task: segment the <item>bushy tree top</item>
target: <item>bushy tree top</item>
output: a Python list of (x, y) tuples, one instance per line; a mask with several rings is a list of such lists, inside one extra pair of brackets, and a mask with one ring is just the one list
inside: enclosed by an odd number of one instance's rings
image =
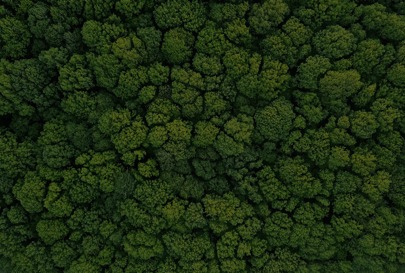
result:
[(15, 273), (154, 273), (296, 273), (400, 273), (405, 269), (405, 5), (402, 1), (374, 0), (254, 0), (1, 0), (0, 5), (0, 272)]

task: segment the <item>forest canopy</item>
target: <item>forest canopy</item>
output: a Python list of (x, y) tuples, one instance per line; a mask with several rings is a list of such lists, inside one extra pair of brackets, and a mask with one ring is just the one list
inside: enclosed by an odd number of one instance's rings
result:
[(405, 1), (398, 0), (92, 0), (0, 0), (0, 273), (245, 273), (401, 273), (405, 269)]

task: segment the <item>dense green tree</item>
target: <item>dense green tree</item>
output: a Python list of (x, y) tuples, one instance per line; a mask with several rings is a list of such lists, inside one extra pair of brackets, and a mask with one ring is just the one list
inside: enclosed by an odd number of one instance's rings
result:
[(365, 27), (370, 31), (375, 31), (384, 39), (395, 41), (402, 41), (405, 37), (405, 32), (403, 27), (405, 23), (403, 16), (398, 14), (394, 13), (387, 12), (387, 7), (382, 5), (383, 4), (375, 3), (374, 4), (365, 6), (362, 7), (361, 11), (364, 16), (362, 22)]
[(319, 32), (314, 36), (313, 41), (315, 47), (318, 53), (323, 56), (327, 58), (336, 59), (344, 57), (353, 52), (355, 48), (356, 39), (354, 35), (340, 26), (333, 26), (333, 25)]
[(64, 237), (68, 234), (68, 229), (64, 223), (62, 221), (58, 220), (40, 220), (37, 224), (36, 229), (41, 239), (47, 244), (51, 245), (53, 244)]
[(373, 114), (369, 112), (361, 111), (355, 111), (351, 120), (351, 129), (354, 134), (358, 137), (361, 138), (370, 138), (376, 131), (376, 130), (379, 126)]
[(346, 71), (329, 71), (319, 82), (319, 89), (321, 96), (321, 101), (326, 108), (333, 114), (345, 114), (349, 111), (349, 107), (347, 105), (347, 99), (351, 96), (357, 93), (362, 86), (361, 77), (359, 73), (355, 70), (348, 70)]
[(272, 104), (258, 111), (255, 116), (255, 120), (257, 125), (257, 129), (260, 134), (267, 139), (271, 141), (277, 141), (282, 139), (287, 136), (289, 132), (292, 128), (292, 121), (295, 115), (292, 109), (292, 105), (288, 101), (281, 99), (272, 102)]
[(72, 56), (67, 64), (60, 69), (59, 79), (61, 88), (65, 91), (85, 90), (89, 90), (90, 88), (94, 87), (94, 77), (90, 70), (89, 70), (87, 66), (88, 62), (85, 56), (76, 54)]
[(298, 197), (303, 198), (311, 198), (317, 195), (321, 190), (321, 185), (320, 181), (311, 174), (306, 166), (302, 164), (302, 159), (298, 158), (293, 159), (288, 159), (281, 162), (279, 173), (280, 173), (280, 178), (285, 182), (287, 187), (291, 193)]
[(118, 85), (113, 91), (116, 96), (123, 99), (127, 99), (132, 98), (137, 96), (140, 90), (148, 81), (148, 77), (146, 68), (142, 67), (137, 69), (132, 69), (120, 73), (118, 81)]
[(375, 155), (368, 151), (363, 149), (354, 152), (351, 157), (352, 170), (356, 173), (365, 176), (375, 171), (376, 165), (376, 159)]
[(391, 46), (384, 46), (379, 40), (375, 39), (369, 39), (360, 42), (353, 56), (353, 65), (356, 70), (368, 77), (373, 78), (373, 76), (381, 76), (386, 72), (387, 66), (393, 59), (393, 55), (394, 51)]
[(320, 56), (311, 56), (307, 58), (305, 62), (301, 64), (298, 68), (298, 73), (297, 78), (299, 87), (311, 90), (316, 90), (319, 86), (319, 81), (320, 77), (324, 75), (332, 66), (330, 62), (327, 58)]
[[(143, 0), (139, 1), (135, 1), (121, 0), (115, 2), (115, 6), (116, 10), (127, 17), (127, 18), (131, 18), (135, 16), (140, 15), (139, 14), (144, 6), (146, 1)], [(109, 5), (114, 5), (113, 2)]]
[(236, 0), (116, 0), (2, 0), (0, 4), (0, 272), (15, 273), (83, 272), (144, 273), (299, 272), (303, 273), (400, 272), (404, 268), (405, 132), (405, 5), (399, 0), (364, 1), (360, 0), (266, 0), (258, 1)]
[(297, 102), (297, 106), (295, 109), (298, 113), (302, 114), (305, 119), (310, 123), (317, 124), (321, 121), (326, 118), (326, 111), (322, 109), (321, 103), (316, 93), (308, 92), (295, 92), (294, 95), (296, 98)]
[(36, 176), (35, 173), (26, 173), (25, 179), (22, 183), (18, 184), (13, 188), (13, 192), (16, 197), (21, 203), (25, 210), (32, 213), (35, 212), (41, 212), (43, 209), (43, 199), (45, 195), (45, 182), (41, 178)]
[(195, 49), (200, 53), (205, 53), (203, 54), (222, 56), (230, 47), (230, 43), (226, 39), (224, 34), (221, 29), (216, 27), (214, 23), (209, 21), (203, 29), (199, 33), (197, 37), (195, 45)]
[(405, 70), (405, 66), (401, 64), (395, 64), (389, 69), (387, 77), (389, 81), (393, 83), (395, 85), (400, 87), (404, 87), (405, 85), (405, 80), (403, 74), (404, 76)]
[(168, 62), (172, 64), (179, 64), (183, 63), (187, 61), (191, 58), (192, 53), (192, 49), (191, 47), (193, 43), (194, 36), (190, 33), (181, 28), (177, 28), (168, 31), (164, 36), (163, 41), (162, 48), (162, 52)]
[(125, 31), (122, 26), (111, 23), (107, 23), (102, 24), (101, 22), (93, 20), (89, 20), (84, 23), (81, 32), (83, 39), (84, 44), (95, 51), (102, 53), (108, 53), (111, 47), (111, 41), (113, 41), (120, 37)]
[(290, 12), (288, 5), (282, 0), (267, 0), (262, 3), (257, 3), (253, 4), (250, 14), (249, 19), (250, 24), (254, 31), (259, 34), (264, 34), (276, 27), (283, 22), (284, 18)]
[(163, 3), (155, 9), (154, 14), (157, 25), (162, 29), (166, 30), (167, 29), (182, 26), (187, 30), (192, 31), (198, 31), (203, 25), (206, 19), (205, 8), (203, 4), (197, 1), (171, 0)]
[(352, 23), (357, 19), (356, 8), (356, 4), (354, 1), (346, 0), (342, 1), (334, 0), (328, 0), (324, 1), (318, 0), (313, 0), (305, 2), (302, 8), (296, 11), (297, 15), (301, 17), (303, 21), (313, 27), (318, 27), (325, 26), (329, 24), (341, 24), (342, 26), (346, 26)]
[(136, 35), (132, 35), (127, 37), (120, 37), (113, 43), (111, 47), (111, 51), (120, 59), (122, 63), (130, 67), (141, 63), (143, 59), (143, 55), (146, 55), (142, 42)]
[(90, 60), (90, 65), (94, 71), (94, 75), (98, 86), (104, 88), (108, 90), (113, 90), (116, 86), (118, 82), (119, 76), (122, 69), (123, 68), (116, 56), (109, 54), (101, 55), (94, 58)]
[(2, 58), (9, 58), (18, 59), (24, 57), (28, 53), (28, 49), (30, 42), (31, 34), (26, 24), (22, 21), (15, 18), (9, 17), (4, 18), (0, 19), (0, 43), (2, 50), (0, 56)]

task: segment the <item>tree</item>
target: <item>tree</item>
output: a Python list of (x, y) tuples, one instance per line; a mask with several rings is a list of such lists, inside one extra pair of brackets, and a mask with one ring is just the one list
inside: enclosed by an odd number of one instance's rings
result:
[(109, 12), (112, 8), (114, 4), (114, 2), (110, 0), (108, 1), (104, 1), (96, 0), (92, 2), (86, 1), (85, 2), (84, 7), (84, 11), (85, 17), (91, 20), (102, 20), (108, 17), (109, 13)]
[(329, 71), (319, 82), (319, 89), (321, 96), (321, 100), (323, 104), (331, 113), (336, 114), (344, 114), (348, 113), (349, 109), (347, 105), (347, 99), (351, 96), (355, 94), (359, 91), (363, 84), (360, 79), (361, 77), (359, 73), (355, 70), (349, 70), (345, 71)]
[(239, 155), (239, 154), (243, 153), (244, 149), (244, 145), (241, 143), (236, 142), (233, 138), (226, 134), (222, 132), (221, 132), (216, 139), (214, 146), (221, 156), (225, 158), (231, 156)]
[(200, 95), (200, 93), (197, 88), (191, 87), (187, 87), (186, 84), (179, 82), (181, 81), (176, 81), (172, 83), (172, 97), (175, 103), (179, 104), (182, 108), (182, 115), (187, 119), (192, 119), (202, 113), (203, 109), (203, 99)]
[(395, 64), (389, 69), (387, 77), (388, 77), (389, 82), (390, 81), (395, 85), (399, 87), (404, 87), (405, 85), (405, 80), (403, 76), (403, 75), (405, 72), (405, 65), (399, 64)]
[(197, 31), (204, 25), (206, 18), (204, 5), (202, 3), (195, 1), (175, 0), (171, 0), (163, 3), (155, 9), (154, 13), (154, 17), (159, 28), (166, 30), (166, 29), (178, 27), (183, 26), (186, 30), (193, 31), (193, 32)]
[(226, 230), (228, 225), (235, 226), (242, 223), (245, 218), (252, 215), (252, 209), (250, 205), (245, 202), (241, 202), (235, 195), (230, 193), (227, 193), (222, 196), (210, 195), (206, 195), (203, 200), (204, 210), (208, 217), (214, 220), (210, 222), (210, 227), (214, 233), (220, 233)]
[(81, 55), (75, 54), (70, 59), (68, 63), (60, 69), (59, 79), (61, 88), (65, 91), (73, 91), (82, 89), (83, 90), (88, 90), (94, 86), (94, 77), (90, 70), (88, 69), (87, 64), (87, 60), (85, 56)]
[(48, 30), (47, 30), (50, 26), (51, 25), (51, 21), (49, 17), (49, 6), (43, 3), (37, 3), (33, 5), (32, 5), (28, 12), (28, 16), (27, 20), (30, 31), (33, 35), (34, 37), (38, 39), (45, 38), (45, 35)]
[(41, 220), (36, 224), (36, 229), (40, 238), (44, 241), (45, 244), (51, 245), (53, 244), (67, 235), (69, 231), (65, 224), (60, 220)]
[(344, 26), (350, 25), (357, 20), (358, 15), (355, 11), (357, 6), (356, 3), (348, 0), (341, 1), (333, 0), (322, 1), (318, 0), (313, 0), (303, 3), (302, 7), (298, 8), (296, 12), (297, 14), (304, 23), (316, 29), (330, 25), (336, 24)]
[(299, 87), (311, 90), (316, 90), (319, 86), (319, 81), (320, 77), (324, 75), (332, 66), (328, 58), (321, 56), (309, 56), (305, 62), (301, 64), (298, 68), (298, 74), (297, 76)]
[(46, 0), (1, 0), (0, 6), (0, 272), (15, 273), (81, 272), (138, 273), (230, 273), (297, 272), (304, 273), (399, 272), (404, 265), (405, 149), (405, 41), (405, 2), (398, 0), (305, 0), (218, 1), (182, 0)]
[(115, 134), (111, 137), (112, 142), (119, 153), (121, 153), (125, 159), (126, 163), (130, 165), (136, 156), (133, 152), (137, 149), (139, 149), (146, 139), (148, 130), (146, 126), (142, 122), (138, 121), (133, 121), (130, 126), (123, 128), (119, 133)]
[(180, 120), (174, 120), (166, 125), (167, 131), (168, 131), (168, 135), (170, 140), (176, 142), (184, 142), (189, 143), (191, 139), (191, 129), (189, 125), (188, 125), (184, 122)]
[(290, 11), (288, 5), (284, 1), (280, 0), (267, 0), (261, 4), (257, 3), (253, 4), (252, 9), (249, 16), (249, 21), (250, 25), (257, 34), (265, 34), (272, 30), (272, 28), (276, 27), (284, 21), (284, 17), (288, 15)]
[(208, 21), (203, 29), (199, 33), (196, 40), (195, 47), (197, 52), (207, 54), (207, 55), (222, 56), (230, 47), (230, 43), (226, 39), (224, 34), (222, 30), (217, 28), (213, 22)]
[(292, 17), (288, 19), (282, 27), (283, 31), (289, 36), (292, 42), (295, 46), (299, 46), (308, 43), (310, 39), (313, 34), (310, 28), (305, 25), (297, 18), (293, 16)]
[(363, 16), (362, 24), (370, 31), (376, 31), (382, 38), (394, 41), (399, 41), (403, 40), (405, 36), (405, 32), (403, 27), (405, 23), (404, 18), (396, 14), (387, 12), (386, 7), (378, 3), (373, 3), (375, 4), (365, 6), (361, 9)]
[(194, 41), (194, 36), (189, 32), (181, 28), (172, 29), (165, 33), (163, 40), (162, 48), (162, 52), (165, 58), (169, 63), (174, 64), (180, 64), (185, 62), (189, 60), (192, 55), (192, 51), (191, 47)]
[(391, 178), (389, 174), (385, 172), (381, 171), (379, 171), (375, 175), (368, 178), (365, 182), (362, 188), (362, 191), (368, 195), (371, 200), (375, 202), (375, 201), (380, 200), (382, 199), (382, 195), (388, 192), (390, 185)]
[(148, 109), (145, 117), (149, 127), (150, 126), (158, 124), (164, 124), (168, 122), (172, 119), (176, 117), (179, 117), (180, 115), (179, 107), (169, 100), (165, 98), (159, 98), (155, 100), (148, 106)]
[(138, 64), (143, 62), (146, 54), (147, 54), (143, 44), (139, 37), (135, 35), (130, 35), (126, 37), (119, 37), (111, 46), (111, 50), (114, 54), (114, 56), (118, 57), (125, 66), (132, 67)]
[(66, 268), (71, 264), (76, 256), (74, 249), (71, 248), (67, 243), (62, 241), (58, 241), (52, 246), (51, 251), (51, 255), (52, 259), (55, 263), (55, 265), (59, 267)]
[(292, 128), (292, 121), (295, 116), (291, 105), (287, 100), (279, 99), (274, 101), (268, 106), (258, 111), (255, 116), (255, 120), (257, 125), (257, 129), (259, 133), (263, 135), (267, 140), (273, 141), (277, 141), (287, 136), (289, 132)]
[(0, 44), (2, 48), (0, 55), (1, 58), (5, 58), (18, 59), (26, 56), (28, 47), (30, 42), (31, 34), (28, 29), (27, 25), (24, 22), (11, 17), (7, 17), (0, 19)]
[(314, 36), (313, 41), (315, 47), (318, 53), (326, 58), (337, 59), (344, 57), (348, 55), (354, 51), (355, 47), (356, 39), (354, 35), (340, 26), (336, 25), (334, 26), (330, 26), (319, 32)]
[(277, 33), (277, 34), (269, 36), (262, 41), (261, 45), (265, 53), (269, 56), (290, 66), (293, 66), (297, 61), (298, 49), (294, 45), (291, 38), (287, 35), (283, 33)]
[(13, 192), (16, 197), (21, 203), (25, 210), (31, 213), (37, 212), (41, 212), (43, 209), (43, 199), (45, 195), (45, 181), (44, 181), (33, 173), (27, 173), (24, 182), (16, 185), (13, 189)]
[(73, 210), (73, 207), (67, 195), (62, 193), (61, 194), (62, 190), (56, 183), (51, 183), (48, 187), (48, 192), (45, 198), (44, 202), (44, 206), (51, 214), (56, 216), (59, 217), (65, 217), (70, 215)]
[(380, 41), (376, 39), (369, 39), (360, 42), (353, 56), (353, 64), (354, 68), (362, 74), (367, 76), (367, 78), (372, 78), (378, 76), (382, 76), (386, 71), (388, 65), (393, 59), (393, 51), (391, 47), (382, 45)]
[(166, 84), (169, 79), (170, 68), (167, 66), (165, 66), (160, 63), (156, 63), (149, 67), (148, 73), (148, 77), (150, 81), (153, 85), (161, 85)]
[(90, 59), (90, 67), (92, 67), (97, 85), (108, 90), (113, 90), (117, 85), (121, 70), (124, 68), (116, 56), (111, 54), (106, 55), (101, 55), (94, 58)]
[(194, 57), (193, 60), (193, 65), (197, 71), (203, 74), (211, 76), (220, 74), (223, 70), (223, 66), (219, 58), (214, 56), (210, 57), (204, 54), (197, 53)]
[(164, 243), (169, 250), (170, 256), (180, 259), (180, 264), (190, 263), (193, 262), (203, 260), (203, 258), (207, 256), (207, 252), (209, 251), (212, 246), (208, 236), (206, 233), (198, 234), (182, 234), (170, 232), (162, 236)]
[(366, 176), (370, 174), (375, 171), (376, 165), (376, 159), (375, 155), (370, 152), (366, 150), (358, 150), (353, 153), (351, 157), (352, 170), (356, 173), (361, 175)]
[(224, 127), (225, 131), (228, 135), (233, 137), (236, 141), (245, 143), (249, 144), (251, 142), (251, 138), (253, 131), (254, 128), (253, 123), (253, 118), (249, 117), (245, 115), (241, 114), (225, 123)]
[(74, 261), (70, 266), (67, 271), (67, 272), (71, 273), (75, 272), (82, 273), (86, 272), (93, 273), (98, 272), (100, 268), (93, 264), (89, 262), (83, 261)]
[(119, 98), (123, 99), (127, 99), (137, 97), (140, 90), (148, 81), (148, 78), (146, 68), (142, 67), (136, 69), (131, 69), (121, 73), (118, 81), (118, 85), (113, 91), (115, 95)]
[(136, 1), (120, 0), (115, 3), (115, 7), (118, 12), (126, 16), (127, 18), (131, 18), (138, 15), (144, 7), (146, 2), (147, 1), (142, 0), (140, 1)]
[[(53, 98), (49, 98), (45, 88), (50, 84), (49, 76), (53, 73), (48, 74), (43, 64), (37, 60), (29, 59), (24, 59), (16, 61), (5, 69), (5, 90), (2, 92), (4, 97), (16, 104), (14, 108), (19, 110), (22, 115), (26, 115), (23, 110), (27, 106), (32, 108), (33, 104), (37, 107), (41, 108), (45, 107), (49, 107)], [(17, 95), (17, 99), (13, 97), (13, 94)], [(8, 93), (12, 91), (12, 94)], [(52, 97), (52, 93), (50, 97)]]
[(132, 257), (138, 259), (144, 260), (148, 260), (154, 257), (158, 257), (162, 255), (164, 249), (161, 241), (153, 236), (142, 231), (130, 233), (126, 236), (126, 240), (124, 242), (124, 248), (127, 253)]
[(198, 122), (195, 126), (195, 135), (193, 139), (193, 144), (197, 146), (204, 147), (208, 147), (206, 146), (212, 145), (216, 137), (219, 132), (219, 128), (218, 128), (214, 125), (212, 123), (206, 122)]
[(140, 28), (137, 30), (137, 34), (142, 42), (144, 51), (146, 51), (147, 55), (146, 61), (149, 62), (154, 62), (158, 60), (161, 55), (161, 50), (160, 52), (162, 40), (162, 32), (154, 27), (148, 26), (149, 27)]
[(39, 158), (48, 166), (56, 169), (68, 166), (71, 162), (71, 160), (74, 156), (76, 151), (71, 143), (68, 142), (67, 137), (64, 131), (65, 127), (61, 121), (55, 121), (44, 124), (43, 130), (38, 140), (38, 144), (41, 150)]
[(379, 126), (373, 114), (369, 112), (363, 111), (356, 111), (353, 115), (351, 121), (351, 130), (357, 137), (365, 139), (370, 138), (376, 131)]
[(111, 41), (118, 39), (121, 35), (125, 33), (125, 31), (123, 27), (117, 24), (113, 23), (109, 23), (107, 22), (103, 24), (100, 22), (93, 20), (89, 20), (83, 23), (81, 33), (83, 40), (84, 44), (96, 52), (101, 53), (109, 53), (111, 46)]
[(311, 198), (317, 195), (321, 190), (321, 185), (320, 181), (312, 176), (308, 169), (303, 163), (302, 159), (298, 158), (290, 158), (280, 162), (279, 174), (282, 181), (285, 182), (287, 187), (292, 194), (299, 198)]
[(342, 168), (349, 164), (350, 160), (350, 154), (348, 150), (342, 147), (334, 147), (331, 149), (331, 153), (329, 157), (329, 168), (332, 169)]
[(393, 130), (393, 127), (396, 120), (400, 117), (400, 113), (398, 109), (394, 106), (394, 104), (391, 100), (383, 99), (377, 99), (377, 100), (373, 102), (371, 109), (373, 112), (379, 124), (379, 129), (382, 131), (388, 131)]
[(253, 39), (250, 33), (249, 32), (249, 28), (245, 19), (236, 19), (232, 21), (225, 24), (224, 34), (226, 35), (228, 39), (236, 44), (245, 45), (250, 45)]

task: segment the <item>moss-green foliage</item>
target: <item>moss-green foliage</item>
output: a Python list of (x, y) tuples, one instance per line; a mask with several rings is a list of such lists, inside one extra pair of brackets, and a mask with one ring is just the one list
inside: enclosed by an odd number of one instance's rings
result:
[(31, 0), (1, 0), (0, 5), (0, 272), (9, 273), (244, 273), (353, 273), (388, 273), (405, 272), (405, 5), (403, 1), (317, 0)]

